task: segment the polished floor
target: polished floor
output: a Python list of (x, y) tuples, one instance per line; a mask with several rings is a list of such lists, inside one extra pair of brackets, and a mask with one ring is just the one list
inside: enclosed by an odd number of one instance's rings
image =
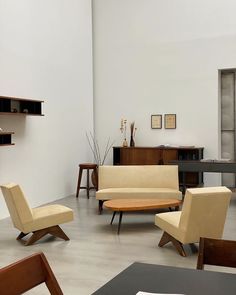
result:
[[(14, 240), (19, 232), (12, 226), (10, 218), (0, 220), (0, 268), (28, 255), (40, 251), (44, 252), (54, 272), (65, 295), (89, 295), (135, 261), (149, 263), (189, 268), (196, 268), (197, 253), (193, 254), (186, 246), (188, 257), (184, 258), (177, 254), (171, 244), (159, 249), (157, 245), (163, 231), (154, 226), (154, 212), (144, 213), (134, 213), (124, 214), (120, 236), (117, 235), (117, 219), (115, 219), (114, 224), (110, 226), (111, 212), (105, 209), (102, 215), (97, 214), (97, 202), (93, 196), (88, 200), (82, 191), (79, 200), (72, 196), (56, 201), (73, 209), (75, 217), (74, 221), (61, 226), (65, 231), (71, 240), (67, 242), (49, 237), (46, 237), (33, 246), (24, 247), (20, 242)], [(224, 238), (236, 240), (236, 197), (233, 196), (230, 206), (225, 227)], [(39, 286), (27, 294), (48, 294), (45, 286)], [(218, 267), (213, 270), (220, 270)]]

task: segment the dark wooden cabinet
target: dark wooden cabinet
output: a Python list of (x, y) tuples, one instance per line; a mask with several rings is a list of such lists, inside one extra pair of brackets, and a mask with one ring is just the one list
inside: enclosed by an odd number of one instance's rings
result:
[(12, 139), (11, 137), (13, 133), (14, 135), (14, 132), (0, 132), (0, 146), (13, 145), (15, 145), (12, 143)]
[[(170, 147), (161, 146), (157, 147), (113, 147), (113, 165), (156, 165), (167, 164), (173, 160), (198, 160), (203, 159), (203, 147)], [(203, 184), (203, 173), (193, 172), (189, 172), (185, 174), (185, 178), (186, 186), (191, 187), (199, 186)], [(180, 185), (182, 185), (183, 179), (183, 174), (181, 171), (179, 174), (179, 179)]]
[(28, 99), (18, 98), (14, 97), (0, 96), (0, 114), (23, 115), (32, 115), (43, 116), (42, 111), (42, 105), (43, 101), (39, 100)]

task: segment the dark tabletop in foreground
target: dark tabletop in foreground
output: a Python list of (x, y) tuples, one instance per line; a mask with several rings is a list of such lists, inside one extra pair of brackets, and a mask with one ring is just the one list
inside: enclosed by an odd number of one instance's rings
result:
[(140, 263), (135, 262), (102, 287), (92, 294), (95, 295), (134, 295), (139, 291), (159, 293), (185, 294), (190, 295), (232, 295), (236, 295), (236, 275), (227, 273), (190, 269), (164, 266)]

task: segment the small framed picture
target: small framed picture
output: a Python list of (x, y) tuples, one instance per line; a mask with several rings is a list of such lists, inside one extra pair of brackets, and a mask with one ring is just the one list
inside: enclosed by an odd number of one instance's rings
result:
[(164, 119), (164, 125), (165, 129), (176, 129), (176, 114), (165, 114)]
[(151, 115), (151, 128), (154, 129), (161, 129), (162, 127), (162, 115), (158, 115), (160, 114), (156, 115)]

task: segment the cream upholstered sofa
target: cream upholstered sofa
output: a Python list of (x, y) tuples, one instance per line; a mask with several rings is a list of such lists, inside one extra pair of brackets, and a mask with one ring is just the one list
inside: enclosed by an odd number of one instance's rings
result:
[(99, 200), (99, 210), (102, 211), (102, 205), (105, 200), (116, 199), (144, 199), (169, 198), (182, 199), (182, 194), (179, 190), (178, 170), (178, 166), (172, 165), (148, 165), (140, 166), (131, 165), (127, 166), (100, 166), (98, 174), (98, 190), (96, 193), (96, 199)]
[(50, 234), (54, 236), (59, 237), (65, 240), (69, 240), (68, 236), (64, 232), (59, 226), (59, 224), (69, 222), (73, 220), (73, 210), (65, 206), (61, 205), (49, 205), (41, 207), (31, 209), (19, 185), (14, 183), (10, 183), (5, 185), (1, 185), (1, 189), (7, 205), (12, 221), (15, 227), (16, 228), (21, 231), (21, 232), (17, 238), (19, 240), (30, 233), (34, 234), (26, 241), (25, 245), (30, 245), (32, 244), (47, 234)]
[(198, 243), (201, 237), (216, 238), (220, 238), (222, 237), (227, 211), (232, 193), (227, 187), (208, 187), (204, 188), (199, 188), (187, 189), (182, 207), (182, 211), (162, 213), (156, 214), (155, 219), (155, 225), (164, 230), (163, 235), (158, 245), (161, 247), (171, 241), (181, 256), (186, 256), (183, 246), (183, 244), (189, 244)]

